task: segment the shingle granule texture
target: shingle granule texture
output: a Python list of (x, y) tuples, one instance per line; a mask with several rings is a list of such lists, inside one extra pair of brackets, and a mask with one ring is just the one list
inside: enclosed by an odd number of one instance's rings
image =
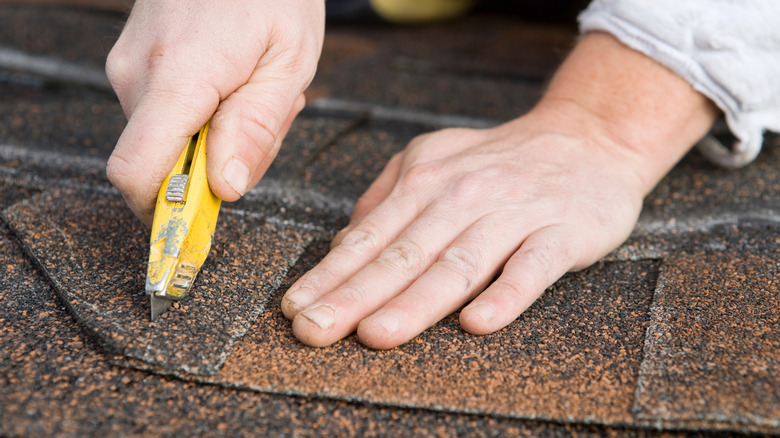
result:
[(727, 422), (755, 426), (756, 430), (776, 431), (780, 423), (780, 292), (780, 239), (773, 243), (772, 256), (752, 254), (748, 252), (693, 253), (665, 260), (651, 313), (652, 317), (647, 339), (634, 410), (638, 417), (669, 426), (677, 426), (682, 423)]
[(198, 277), (190, 295), (153, 322), (149, 316), (149, 297), (144, 294), (145, 268), (148, 257), (148, 231), (132, 214), (117, 193), (86, 190), (48, 191), (4, 211), (4, 216), (17, 235), (23, 240), (25, 249), (36, 259), (78, 321), (108, 350), (162, 366), (198, 374), (211, 374), (217, 371), (229, 354), (235, 341), (240, 339), (263, 308), (270, 292), (276, 289), (311, 237), (291, 228), (268, 224), (256, 216), (225, 213), (220, 217), (211, 252)]

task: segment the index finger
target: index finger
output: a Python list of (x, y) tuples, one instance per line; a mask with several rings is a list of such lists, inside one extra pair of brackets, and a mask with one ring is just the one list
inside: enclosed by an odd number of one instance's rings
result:
[(203, 94), (172, 91), (147, 93), (136, 106), (108, 161), (106, 170), (109, 180), (116, 186), (131, 209), (147, 225), (151, 224), (154, 212), (156, 197), (162, 182), (175, 164), (189, 137), (198, 131), (209, 119), (218, 105), (219, 97), (215, 90), (210, 93), (206, 90)]

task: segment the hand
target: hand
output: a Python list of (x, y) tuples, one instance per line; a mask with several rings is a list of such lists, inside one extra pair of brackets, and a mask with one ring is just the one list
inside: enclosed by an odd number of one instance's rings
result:
[(490, 130), (451, 129), (416, 138), (405, 151), (392, 158), (380, 176), (356, 204), (350, 224), (334, 240), (331, 252), (287, 291), (281, 309), (293, 322), (294, 334), (305, 344), (324, 347), (356, 331), (361, 341), (372, 348), (391, 348), (407, 341), (468, 302), (459, 317), (462, 327), (473, 334), (487, 334), (508, 325), (565, 272), (589, 266), (626, 239), (637, 219), (644, 196), (709, 127), (716, 115), (711, 103), (668, 70), (604, 34), (588, 34), (561, 67), (544, 98), (528, 115)]
[(226, 202), (236, 200), (257, 183), (274, 158), (293, 119), (304, 105), (303, 92), (313, 78), (321, 49), (324, 30), (324, 0), (246, 0), (220, 1), (138, 0), (120, 37), (108, 57), (106, 71), (129, 121), (107, 164), (107, 176), (118, 188), (133, 211), (146, 223), (150, 224), (159, 187), (176, 162), (189, 137), (198, 131), (213, 115), (208, 144), (208, 179), (214, 193)]
[(623, 241), (633, 228), (645, 193), (640, 179), (623, 164), (637, 159), (580, 123), (574, 128), (577, 117), (565, 118), (563, 108), (549, 108), (488, 131), (453, 129), (419, 137), (403, 152), (392, 158), (379, 178), (356, 204), (350, 225), (335, 238), (331, 252), (287, 292), (282, 311), (292, 319), (295, 333), (304, 343), (323, 347), (357, 330), (361, 341), (374, 348), (389, 348), (405, 342), (473, 299), (459, 316), (464, 330), (479, 334), (492, 332), (509, 324), (551, 284), (567, 271), (589, 266)]

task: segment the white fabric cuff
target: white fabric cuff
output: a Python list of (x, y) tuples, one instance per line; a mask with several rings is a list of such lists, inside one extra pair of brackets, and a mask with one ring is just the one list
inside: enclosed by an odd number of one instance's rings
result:
[(656, 0), (651, 2), (639, 0), (595, 0), (579, 17), (581, 32), (604, 31), (613, 35), (624, 44), (647, 55), (685, 79), (697, 90), (713, 101), (724, 113), (727, 124), (738, 141), (729, 149), (710, 135), (697, 145), (703, 154), (719, 165), (732, 168), (744, 166), (754, 160), (762, 147), (764, 130), (780, 131), (780, 15), (780, 3), (773, 0), (747, 0), (740, 2), (725, 0)]

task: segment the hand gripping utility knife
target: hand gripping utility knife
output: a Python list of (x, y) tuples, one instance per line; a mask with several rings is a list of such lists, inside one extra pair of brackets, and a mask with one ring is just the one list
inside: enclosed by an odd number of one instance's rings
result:
[(145, 289), (151, 298), (151, 320), (155, 319), (174, 302), (186, 297), (193, 284), (196, 276), (208, 255), (212, 242), (221, 202), (210, 189), (206, 173), (206, 140), (209, 122), (197, 134), (192, 136), (174, 168), (164, 181), (157, 197), (150, 242), (150, 254)]

